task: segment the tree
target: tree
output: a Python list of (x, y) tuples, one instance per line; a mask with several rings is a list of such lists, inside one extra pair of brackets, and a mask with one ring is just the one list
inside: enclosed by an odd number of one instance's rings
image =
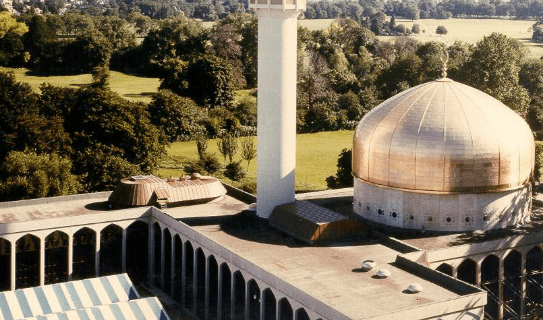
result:
[(491, 95), (505, 104), (517, 112), (523, 115), (526, 111), (529, 103), (528, 91), (519, 84), (519, 73), (521, 62), (525, 54), (522, 45), (516, 40), (499, 33), (494, 33), (485, 37), (476, 44), (470, 57), (462, 71), (462, 81)]
[(0, 12), (0, 39), (4, 38), (7, 34), (15, 34), (20, 36), (28, 32), (28, 28), (25, 23), (19, 22), (14, 18), (12, 16), (9, 12)]
[(57, 196), (77, 193), (81, 189), (81, 185), (77, 176), (71, 173), (72, 163), (68, 158), (61, 157), (56, 154), (45, 154), (39, 155), (35, 153), (27, 151), (23, 152), (19, 151), (11, 151), (0, 168), (0, 199), (3, 201)]
[(241, 153), (241, 158), (247, 161), (247, 171), (249, 168), (250, 162), (255, 158), (257, 154), (257, 150), (254, 142), (254, 138), (249, 136), (250, 137), (246, 137), (242, 138), (241, 143), (242, 148)]
[(343, 188), (348, 187), (352, 187), (354, 182), (353, 183), (352, 168), (352, 150), (343, 149), (340, 154), (338, 158), (337, 165), (337, 171), (336, 176), (330, 176), (326, 178), (326, 181), (328, 188), (333, 189)]
[(436, 34), (444, 35), (448, 33), (448, 30), (445, 28), (446, 27), (441, 25), (436, 28)]
[(232, 163), (234, 157), (237, 152), (238, 145), (236, 137), (233, 134), (229, 133), (223, 133), (219, 138), (217, 141), (217, 146), (219, 150), (219, 151), (224, 158), (224, 162), (226, 165), (226, 157), (228, 156), (230, 163)]
[(90, 30), (80, 35), (72, 42), (66, 48), (64, 60), (66, 65), (74, 70), (89, 71), (96, 67), (103, 67), (108, 66), (111, 55), (113, 51), (113, 46), (105, 36), (101, 32), (94, 30)]
[(233, 101), (233, 91), (235, 87), (235, 78), (230, 64), (221, 58), (209, 55), (205, 55), (197, 58), (189, 63), (187, 70), (188, 90), (183, 94), (192, 98), (199, 104), (209, 108), (224, 107), (229, 108)]
[(170, 143), (180, 140), (182, 141), (192, 138), (205, 129), (202, 124), (204, 120), (207, 116), (207, 112), (201, 108), (192, 100), (186, 97), (181, 97), (168, 90), (160, 90), (153, 98), (148, 107), (151, 123), (162, 130)]
[(421, 31), (420, 26), (420, 25), (415, 23), (415, 24), (412, 25), (411, 32), (415, 34), (420, 34)]

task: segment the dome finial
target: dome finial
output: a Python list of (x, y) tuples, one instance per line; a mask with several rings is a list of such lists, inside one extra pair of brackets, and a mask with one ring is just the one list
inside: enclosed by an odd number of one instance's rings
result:
[(449, 54), (447, 50), (445, 48), (445, 59), (442, 57), (440, 57), (441, 62), (443, 63), (442, 68), (442, 72), (441, 76), (442, 78), (446, 78), (447, 76), (447, 65), (449, 58)]

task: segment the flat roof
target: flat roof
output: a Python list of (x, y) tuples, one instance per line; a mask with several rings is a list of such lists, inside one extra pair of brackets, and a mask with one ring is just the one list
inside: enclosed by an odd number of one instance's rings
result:
[[(355, 319), (378, 317), (386, 318), (389, 314), (448, 301), (463, 297), (452, 289), (424, 279), (398, 266), (395, 262), (399, 252), (381, 243), (379, 238), (372, 238), (366, 234), (318, 246), (307, 245), (269, 226), (266, 220), (258, 218), (255, 214), (248, 211), (249, 205), (229, 196), (210, 203), (162, 209), (162, 211), (188, 225), (200, 234), (243, 258), (348, 317)], [(0, 203), (0, 225), (39, 219), (52, 219), (62, 217), (88, 215), (99, 213), (111, 214), (106, 202), (109, 192), (94, 194), (22, 201), (9, 203)], [(335, 204), (340, 214), (348, 215), (349, 203), (352, 203), (352, 189), (345, 189), (341, 191), (322, 192), (297, 196), (329, 208)], [(413, 282), (420, 283), (425, 290), (417, 294), (408, 294), (403, 291)], [(376, 261), (378, 267), (368, 272), (362, 272), (361, 263), (368, 259)], [(391, 272), (391, 276), (385, 279), (378, 279), (374, 274), (381, 268), (386, 268)], [(147, 207), (139, 207), (138, 211)]]
[[(403, 310), (458, 298), (460, 295), (446, 288), (417, 276), (395, 266), (398, 252), (380, 243), (378, 239), (363, 237), (353, 237), (323, 246), (308, 245), (274, 229), (264, 220), (247, 211), (228, 210), (224, 211), (220, 210), (220, 206), (231, 208), (238, 200), (227, 197), (221, 201), (209, 204), (162, 209), (165, 213), (187, 224), (199, 233), (306, 293), (347, 316), (354, 319), (370, 318), (394, 313)], [(403, 292), (413, 282), (421, 284), (425, 291), (416, 294), (410, 294)], [(376, 261), (377, 267), (368, 272), (361, 271), (361, 263), (368, 259)], [(392, 275), (384, 280), (374, 276), (380, 268), (387, 268)], [(210, 211), (215, 214), (209, 216)]]

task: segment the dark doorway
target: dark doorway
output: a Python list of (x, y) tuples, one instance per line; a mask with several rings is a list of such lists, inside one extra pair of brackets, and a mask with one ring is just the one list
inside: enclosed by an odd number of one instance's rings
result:
[(221, 309), (221, 313), (219, 319), (222, 320), (226, 320), (230, 319), (231, 309), (231, 272), (229, 267), (225, 262), (221, 266), (221, 274), (222, 292)]
[(264, 319), (262, 320), (276, 320), (276, 299), (271, 289), (267, 288), (268, 289), (265, 289), (263, 293), (264, 303)]
[(205, 286), (206, 258), (201, 248), (198, 248), (196, 251), (196, 285), (196, 315), (203, 319), (205, 316)]
[(101, 276), (117, 274), (122, 272), (122, 243), (123, 231), (121, 227), (111, 224), (102, 230), (100, 234), (100, 248), (99, 257), (100, 267), (99, 271)]
[(500, 302), (499, 299), (499, 258), (494, 255), (490, 255), (484, 259), (481, 265), (481, 287), (487, 291), (487, 304), (484, 309), (485, 314), (487, 318), (494, 319), (498, 319)]
[(516, 319), (520, 317), (521, 300), (521, 254), (517, 251), (513, 250), (508, 254), (504, 260), (504, 272), (503, 295), (504, 319)]
[(148, 261), (149, 233), (149, 227), (147, 223), (138, 220), (129, 225), (126, 231), (126, 270), (130, 278), (134, 284), (138, 284), (142, 281), (146, 280), (148, 276)]
[(0, 276), (0, 291), (5, 291), (10, 290), (11, 274), (11, 251), (12, 253), (11, 243), (7, 240), (0, 238)]
[(167, 294), (171, 294), (171, 279), (172, 281), (171, 272), (172, 272), (171, 268), (172, 254), (171, 256), (172, 244), (172, 239), (170, 231), (166, 228), (164, 231), (164, 264), (165, 262), (164, 269), (164, 284), (163, 291), (167, 293)]
[(293, 310), (289, 302), (286, 298), (282, 298), (279, 302), (279, 320), (293, 320)]
[(526, 258), (526, 293), (527, 299), (530, 304), (537, 303), (541, 304), (542, 302), (543, 275), (542, 271), (543, 265), (543, 254), (542, 249), (538, 247), (534, 247), (527, 253)]
[(476, 279), (477, 281), (476, 274), (476, 264), (473, 260), (469, 259), (467, 259), (460, 264), (457, 270), (457, 277), (458, 279), (474, 285), (476, 285)]
[(68, 253), (69, 239), (66, 233), (59, 231), (55, 231), (47, 236), (45, 239), (45, 265), (44, 284), (52, 284), (60, 282), (64, 282), (68, 280)]
[(298, 320), (310, 320), (310, 319), (305, 309), (301, 308), (296, 311), (296, 315), (295, 319)]
[(96, 232), (93, 230), (85, 227), (77, 231), (73, 236), (73, 269), (72, 280), (78, 280), (93, 277), (96, 275), (95, 266), (96, 256), (95, 252), (96, 248)]
[(193, 282), (194, 270), (194, 250), (192, 245), (188, 240), (185, 245), (185, 255), (186, 259), (185, 268), (185, 305), (187, 309), (191, 310), (193, 306), (193, 294), (194, 286)]
[(40, 283), (40, 239), (33, 235), (28, 234), (16, 240), (16, 289), (38, 286)]
[(208, 286), (209, 298), (209, 313), (211, 319), (217, 319), (218, 293), (218, 265), (215, 258), (212, 254), (208, 259), (207, 264), (208, 262), (208, 272), (209, 272), (208, 276), (209, 282)]
[(153, 283), (159, 288), (161, 284), (161, 257), (162, 259), (161, 253), (162, 235), (162, 231), (158, 222), (153, 224), (154, 258), (154, 262)]
[(181, 239), (179, 235), (174, 235), (174, 245), (175, 257), (174, 266), (173, 281), (174, 285), (173, 296), (176, 301), (181, 302), (182, 292), (182, 270), (183, 248), (183, 244)]
[(238, 319), (240, 320), (245, 319), (245, 280), (241, 272), (237, 271), (234, 274), (234, 298), (233, 296), (234, 302), (234, 319)]
[(440, 264), (436, 270), (448, 275), (451, 276), (453, 275), (453, 268), (449, 264), (443, 263), (441, 265)]

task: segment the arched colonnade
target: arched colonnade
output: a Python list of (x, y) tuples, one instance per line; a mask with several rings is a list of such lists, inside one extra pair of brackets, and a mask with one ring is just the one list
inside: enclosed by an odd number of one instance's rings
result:
[(466, 258), (443, 262), (432, 263), (433, 268), (451, 276), (487, 290), (488, 303), (485, 307), (485, 319), (519, 319), (529, 311), (530, 303), (543, 303), (543, 245), (531, 245), (489, 253), (476, 255)]
[(27, 233), (0, 235), (0, 274), (7, 275), (0, 278), (0, 291), (15, 289), (126, 272), (135, 284), (146, 279), (170, 295), (187, 309), (202, 319), (318, 320), (322, 318), (293, 299), (204, 247), (153, 217), (146, 217), (141, 219), (91, 225), (34, 231)]

